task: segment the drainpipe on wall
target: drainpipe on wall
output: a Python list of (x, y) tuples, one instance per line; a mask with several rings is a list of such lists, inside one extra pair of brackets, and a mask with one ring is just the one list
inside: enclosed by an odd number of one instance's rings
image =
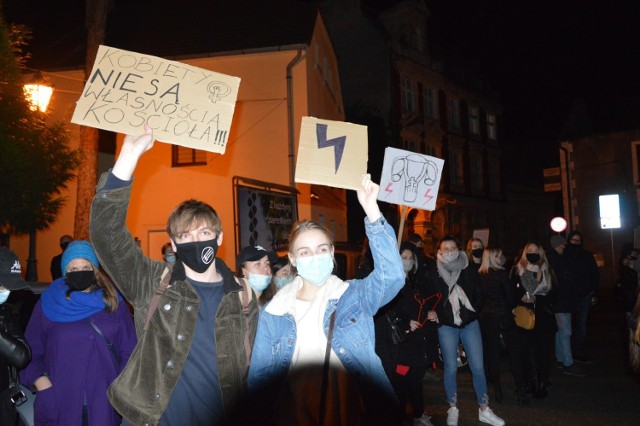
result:
[(293, 67), (302, 60), (302, 49), (298, 49), (296, 56), (288, 64), (286, 69), (287, 89), (287, 99), (288, 121), (289, 135), (288, 133), (289, 143), (289, 178), (290, 176), (289, 186), (295, 187), (294, 177), (295, 171), (295, 151), (294, 128), (293, 88), (293, 74), (292, 76)]
[(564, 152), (565, 156), (565, 166), (567, 178), (568, 214), (569, 218), (569, 231), (574, 231), (574, 222), (573, 201), (572, 176), (570, 154), (569, 150), (564, 146), (563, 147), (564, 143), (569, 144), (569, 142), (561, 142), (559, 146), (560, 150)]

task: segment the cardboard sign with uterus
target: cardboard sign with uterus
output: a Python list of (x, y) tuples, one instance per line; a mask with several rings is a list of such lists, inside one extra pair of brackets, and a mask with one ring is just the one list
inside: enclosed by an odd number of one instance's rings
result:
[(442, 172), (444, 164), (444, 160), (434, 157), (409, 151), (389, 147), (386, 148), (380, 184), (379, 200), (389, 203), (413, 207), (426, 210), (435, 210), (438, 191)]

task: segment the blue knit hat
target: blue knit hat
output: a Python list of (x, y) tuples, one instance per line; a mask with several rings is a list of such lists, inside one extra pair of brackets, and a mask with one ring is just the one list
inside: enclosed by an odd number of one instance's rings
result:
[(70, 243), (64, 251), (61, 260), (61, 272), (66, 278), (66, 270), (68, 265), (72, 260), (80, 258), (90, 261), (96, 268), (99, 267), (99, 262), (96, 254), (92, 246), (88, 241), (77, 240)]

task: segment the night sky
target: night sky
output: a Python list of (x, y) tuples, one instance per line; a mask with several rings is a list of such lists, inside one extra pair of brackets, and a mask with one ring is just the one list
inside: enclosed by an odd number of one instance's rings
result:
[(640, 87), (636, 81), (640, 75), (640, 2), (634, 1), (514, 1), (510, 2), (482, 1), (425, 0), (432, 14), (430, 22), (431, 42), (458, 54), (470, 63), (484, 79), (500, 92), (505, 111), (504, 117), (508, 139), (527, 141), (555, 139), (563, 136), (563, 124), (570, 111), (587, 110), (593, 131), (609, 131), (629, 124), (611, 117), (612, 108), (619, 115), (622, 106), (638, 110), (637, 103)]
[[(584, 134), (635, 129), (640, 121), (640, 85), (636, 81), (640, 75), (640, 1), (619, 0), (587, 2), (572, 0), (539, 1), (425, 0), (431, 14), (429, 21), (429, 43), (435, 57), (446, 57), (449, 63), (456, 63), (467, 72), (479, 76), (500, 94), (500, 100), (504, 108), (501, 122), (503, 142), (538, 162), (553, 163), (555, 155), (543, 151), (553, 141)], [(70, 28), (69, 22), (83, 19), (83, 0), (3, 0), (3, 7), (8, 20), (38, 27), (55, 23), (57, 35), (37, 38), (32, 45), (35, 54), (52, 42), (64, 43)], [(373, 10), (380, 10), (399, 2), (395, 0), (361, 0)], [(184, 0), (175, 4), (187, 5), (200, 0)], [(573, 113), (572, 126), (565, 125), (569, 114)], [(154, 3), (159, 6), (171, 3), (165, 1)], [(41, 35), (39, 28), (34, 28), (35, 36)], [(541, 164), (546, 168), (554, 164)]]

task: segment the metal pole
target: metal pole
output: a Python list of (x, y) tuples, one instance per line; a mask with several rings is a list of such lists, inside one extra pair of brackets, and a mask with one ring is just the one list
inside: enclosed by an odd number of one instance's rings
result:
[(611, 262), (613, 280), (613, 284), (615, 287), (616, 283), (616, 264), (614, 254), (614, 247), (613, 232), (613, 228), (610, 228), (611, 244), (612, 261)]

